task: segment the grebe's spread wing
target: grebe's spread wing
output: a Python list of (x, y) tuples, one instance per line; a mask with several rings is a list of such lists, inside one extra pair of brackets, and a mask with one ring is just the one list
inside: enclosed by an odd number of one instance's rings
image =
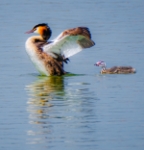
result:
[[(77, 27), (79, 28), (75, 28), (67, 30), (66, 30), (63, 32), (52, 42), (48, 44), (43, 47), (43, 51), (49, 54), (50, 53), (52, 53), (63, 56), (66, 58), (70, 57), (86, 48), (87, 48), (91, 47), (96, 44), (91, 40), (91, 35), (89, 29), (85, 27)], [(55, 56), (54, 54), (53, 57)]]

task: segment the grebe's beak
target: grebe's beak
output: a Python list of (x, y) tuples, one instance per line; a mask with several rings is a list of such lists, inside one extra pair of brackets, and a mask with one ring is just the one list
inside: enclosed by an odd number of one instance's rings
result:
[(33, 28), (32, 30), (25, 32), (27, 34), (33, 33), (34, 32)]

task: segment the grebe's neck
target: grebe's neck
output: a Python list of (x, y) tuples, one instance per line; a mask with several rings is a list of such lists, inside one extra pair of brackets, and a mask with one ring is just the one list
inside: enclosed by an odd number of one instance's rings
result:
[(40, 42), (47, 42), (40, 36), (32, 36), (28, 38), (25, 44), (27, 50), (34, 49), (32, 50), (37, 50), (38, 48), (37, 43)]
[(106, 70), (106, 66), (102, 66), (102, 70)]
[(32, 36), (27, 39), (28, 40), (30, 40), (31, 42), (44, 41), (48, 41), (46, 40), (41, 36), (39, 35), (35, 36)]
[(102, 70), (106, 70), (106, 67), (102, 67)]

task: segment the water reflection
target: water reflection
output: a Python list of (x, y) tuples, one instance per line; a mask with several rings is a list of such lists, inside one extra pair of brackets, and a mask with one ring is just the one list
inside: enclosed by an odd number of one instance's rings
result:
[[(45, 118), (47, 117), (42, 114), (46, 113), (48, 107), (52, 107), (51, 101), (54, 97), (55, 94), (55, 96), (63, 93), (64, 92), (64, 88), (63, 77), (40, 77), (38, 80), (27, 86), (26, 87), (29, 92), (29, 96), (28, 103), (29, 105), (28, 110), (31, 114), (30, 118), (34, 118), (36, 117), (41, 118)], [(34, 115), (34, 116), (32, 115), (33, 113)], [(36, 115), (37, 113), (37, 117)]]
[[(90, 89), (91, 84), (87, 82), (80, 82), (81, 76), (74, 77), (51, 77), (41, 78), (26, 87), (27, 91), (29, 95), (27, 110), (29, 114), (29, 120), (30, 128), (27, 132), (28, 138), (28, 144), (38, 144), (42, 143), (46, 145), (50, 142), (54, 141), (55, 142), (75, 142), (79, 141), (83, 142), (83, 138), (85, 134), (89, 134), (94, 133), (92, 125), (96, 123), (95, 104), (95, 100), (98, 100), (95, 96), (95, 92)], [(79, 135), (76, 139), (75, 136), (79, 131)], [(70, 135), (69, 131), (73, 131)]]
[(28, 143), (34, 144), (43, 142), (43, 138), (41, 137), (42, 138), (38, 137), (37, 139), (36, 135), (40, 135), (48, 133), (52, 132), (51, 131), (49, 123), (47, 119), (50, 117), (49, 114), (50, 108), (54, 106), (53, 105), (51, 102), (55, 97), (61, 94), (63, 94), (64, 90), (64, 88), (63, 77), (40, 77), (40, 78), (31, 84), (26, 86), (26, 90), (28, 91), (29, 95), (27, 111), (29, 112), (29, 123), (32, 124), (36, 124), (40, 126), (36, 126), (40, 129), (36, 129), (28, 130), (27, 133), (30, 136), (34, 136), (34, 138), (30, 139), (28, 139)]

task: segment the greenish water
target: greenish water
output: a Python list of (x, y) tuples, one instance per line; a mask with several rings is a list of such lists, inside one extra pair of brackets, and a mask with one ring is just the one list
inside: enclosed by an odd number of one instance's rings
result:
[[(59, 149), (76, 150), (87, 150), (91, 149), (110, 150), (144, 150), (144, 103), (143, 98), (144, 80), (143, 73), (144, 53), (143, 49), (144, 45), (144, 29), (143, 25), (144, 21), (144, 2), (141, 0), (136, 1), (124, 0), (98, 0), (60, 1), (56, 0), (50, 1), (42, 0), (44, 1), (7, 1), (0, 1), (1, 35), (0, 47), (1, 51), (0, 58), (0, 117), (0, 149), (4, 150), (13, 149), (17, 150), (50, 149), (55, 150)], [(48, 23), (53, 32), (52, 40), (65, 29), (81, 26), (88, 26), (92, 34), (92, 38), (95, 42), (96, 46), (85, 50), (71, 58), (69, 64), (65, 65), (65, 70), (71, 73), (61, 77), (57, 76), (51, 77), (43, 77), (38, 74), (28, 57), (25, 51), (25, 42), (29, 35), (23, 34), (35, 25), (44, 22)], [(99, 60), (105, 60), (108, 67), (119, 65), (130, 65), (137, 69), (137, 74), (123, 75), (100, 75), (100, 69), (94, 66), (94, 63)]]

